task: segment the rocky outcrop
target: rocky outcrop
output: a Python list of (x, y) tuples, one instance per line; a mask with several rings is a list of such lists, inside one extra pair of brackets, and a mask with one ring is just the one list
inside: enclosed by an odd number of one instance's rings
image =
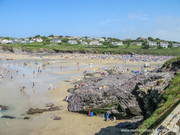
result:
[(158, 69), (155, 69), (154, 72), (172, 72), (176, 73), (180, 72), (180, 57), (176, 57), (164, 63), (162, 67)]
[(95, 114), (102, 114), (108, 111), (112, 115), (118, 118), (127, 117), (131, 117), (141, 115), (147, 117), (155, 110), (156, 106), (159, 101), (159, 97), (162, 91), (168, 86), (168, 82), (173, 78), (173, 74), (167, 72), (145, 73), (138, 75), (134, 76), (129, 74), (112, 74), (108, 76), (87, 78), (82, 81), (76, 83), (80, 84), (80, 87), (68, 90), (72, 93), (72, 97), (69, 100), (68, 109), (69, 111), (78, 112), (83, 112), (83, 113), (88, 111), (88, 109), (92, 107)]

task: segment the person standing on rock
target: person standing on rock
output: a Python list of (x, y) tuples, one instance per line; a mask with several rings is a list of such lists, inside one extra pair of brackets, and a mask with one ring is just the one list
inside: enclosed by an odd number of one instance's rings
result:
[(105, 120), (106, 122), (109, 118), (109, 113), (107, 111), (105, 114)]

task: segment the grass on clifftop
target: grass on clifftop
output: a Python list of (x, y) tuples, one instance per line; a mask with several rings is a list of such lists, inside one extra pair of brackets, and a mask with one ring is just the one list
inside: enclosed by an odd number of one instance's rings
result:
[(106, 53), (117, 54), (126, 54), (130, 52), (136, 53), (139, 54), (146, 54), (157, 55), (176, 56), (180, 56), (180, 47), (172, 48), (165, 48), (161, 49), (153, 48), (154, 47), (147, 49), (142, 49), (141, 46), (131, 45), (128, 47), (127, 43), (123, 46), (113, 46), (103, 45), (99, 46), (87, 45), (79, 45), (81, 44), (76, 45), (64, 44), (60, 45), (56, 43), (46, 44), (42, 43), (38, 43), (34, 42), (35, 43), (23, 44), (8, 44), (0, 45), (1, 46), (3, 46), (11, 48), (23, 48), (23, 50), (31, 50), (37, 51), (41, 49), (43, 49), (47, 51), (49, 50), (49, 51), (53, 50), (56, 52), (73, 52), (86, 53), (84, 52), (93, 53), (98, 53), (102, 54)]
[(168, 66), (171, 62), (176, 61), (180, 61), (180, 57), (176, 57), (174, 58), (173, 58), (167, 61), (163, 64), (163, 68), (164, 67)]
[[(142, 125), (141, 125), (139, 129), (141, 135), (144, 132), (141, 132), (149, 128), (164, 114), (175, 104), (180, 101), (180, 73), (178, 73), (175, 78), (171, 81), (169, 86), (162, 94), (162, 99), (160, 103), (159, 102), (158, 107), (155, 111), (152, 116), (145, 120)], [(171, 59), (170, 61), (172, 61)]]

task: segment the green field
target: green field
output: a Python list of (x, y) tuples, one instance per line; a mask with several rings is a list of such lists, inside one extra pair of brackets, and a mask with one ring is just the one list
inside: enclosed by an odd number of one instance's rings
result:
[(38, 43), (34, 42), (36, 43), (20, 44), (10, 44), (0, 45), (7, 49), (12, 50), (12, 48), (17, 48), (21, 49), (25, 51), (36, 51), (43, 50), (51, 52), (52, 50), (56, 52), (67, 52), (74, 53), (72, 52), (87, 53), (99, 53), (103, 54), (107, 53), (114, 54), (127, 54), (129, 53), (144, 54), (159, 55), (180, 56), (180, 47), (174, 48), (166, 48), (160, 49), (154, 48), (144, 49), (143, 50), (141, 46), (129, 45), (128, 47), (126, 44), (123, 46), (115, 46), (103, 45), (99, 46), (85, 45), (74, 45), (66, 44), (60, 45), (55, 43), (51, 44)]

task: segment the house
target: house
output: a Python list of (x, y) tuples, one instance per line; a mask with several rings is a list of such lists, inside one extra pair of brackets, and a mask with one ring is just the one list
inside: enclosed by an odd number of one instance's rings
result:
[(14, 43), (11, 41), (13, 40), (4, 39), (2, 40), (2, 44)]
[(43, 42), (43, 39), (42, 38), (38, 38), (37, 37), (36, 42)]
[(94, 40), (90, 42), (89, 45), (101, 45), (103, 44), (98, 42), (100, 41)]
[(152, 46), (157, 46), (157, 42), (149, 41), (148, 40), (147, 45)]
[(180, 43), (173, 43), (172, 45), (175, 47), (180, 47)]
[(101, 42), (104, 42), (106, 40), (103, 38), (99, 38), (100, 43)]
[(160, 42), (160, 46), (164, 48), (168, 48), (169, 43), (167, 42)]
[(81, 39), (81, 37), (75, 36), (70, 36), (69, 39)]
[(94, 38), (90, 37), (86, 37), (87, 40), (92, 40)]
[(123, 46), (123, 42), (111, 42), (112, 45), (119, 46)]
[(61, 43), (62, 41), (58, 39), (53, 39), (49, 42), (57, 43)]
[(81, 42), (82, 45), (88, 45), (88, 43), (86, 42)]
[(139, 38), (136, 40), (148, 41), (148, 39), (146, 38)]
[(26, 40), (25, 43), (33, 43), (35, 41), (31, 40)]
[(58, 39), (60, 37), (58, 36), (54, 36), (54, 39)]
[(48, 37), (48, 39), (53, 39), (53, 37)]
[(141, 46), (142, 44), (142, 42), (133, 42), (132, 45), (134, 45)]
[(68, 43), (71, 44), (78, 44), (76, 40), (69, 40)]

